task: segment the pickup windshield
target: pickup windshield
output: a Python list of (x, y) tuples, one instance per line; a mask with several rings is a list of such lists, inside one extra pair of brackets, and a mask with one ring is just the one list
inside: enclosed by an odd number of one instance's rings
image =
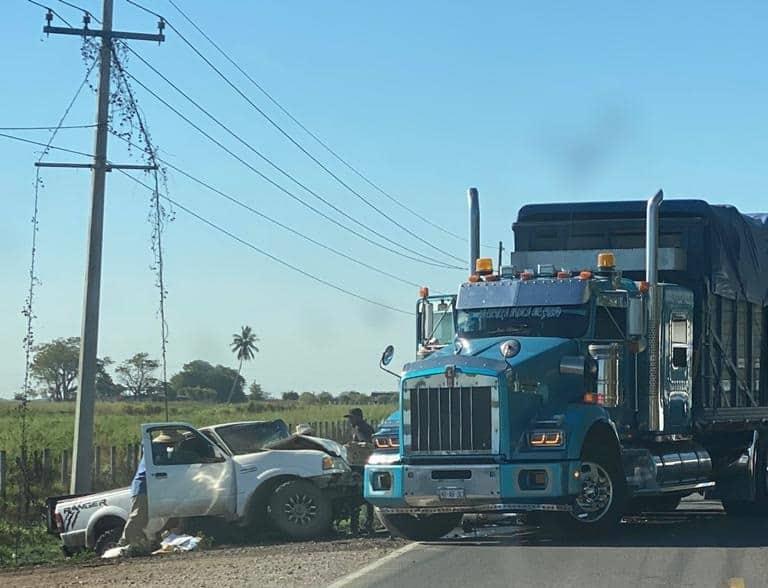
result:
[(464, 309), (457, 311), (457, 332), (459, 337), (468, 339), (489, 337), (508, 336), (555, 337), (576, 338), (584, 336), (589, 325), (589, 304), (579, 305), (535, 306), (517, 306), (486, 308)]
[(241, 455), (258, 452), (268, 448), (273, 444), (279, 441), (290, 437), (287, 425), (284, 421), (278, 419), (274, 421), (242, 423), (217, 427), (216, 432), (228, 447), (233, 455)]

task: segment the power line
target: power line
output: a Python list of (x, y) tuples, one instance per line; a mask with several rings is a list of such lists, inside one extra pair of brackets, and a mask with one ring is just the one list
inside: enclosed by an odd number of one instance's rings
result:
[[(366, 224), (360, 221), (306, 185), (274, 162), (258, 150), (254, 146), (232, 130), (191, 97), (133, 49), (126, 45), (127, 49), (183, 97), (221, 128), (285, 177), (347, 219), (389, 243), (411, 253), (431, 260), (443, 266), (450, 267), (446, 263), (438, 259), (424, 255), (399, 243)], [(179, 112), (129, 72), (124, 73), (150, 93), (160, 102), (180, 116)], [(189, 123), (188, 119), (181, 117)]]
[(101, 20), (100, 20), (89, 10), (85, 8), (76, 5), (65, 0), (56, 0), (60, 3), (67, 6), (83, 12), (96, 22), (96, 23), (101, 24)]
[[(233, 196), (228, 194), (173, 164), (159, 158), (155, 160), (201, 186), (257, 216), (303, 239), (335, 254), (347, 260), (407, 285), (416, 287), (421, 285), (360, 260), (315, 239), (273, 218)], [(151, 186), (142, 183), (148, 190), (152, 190)], [(119, 134), (113, 133), (116, 137), (121, 138)], [(133, 147), (140, 147), (132, 143)]]
[(33, 0), (27, 0), (27, 2), (34, 5), (44, 9), (48, 11), (57, 17), (68, 26), (72, 26), (70, 22), (68, 21), (58, 13), (49, 7)]
[(467, 238), (449, 230), (404, 204), (401, 200), (390, 194), (344, 158), (325, 141), (312, 131), (281, 104), (277, 99), (252, 77), (227, 53), (188, 16), (173, 0), (168, 0), (172, 7), (232, 65), (271, 102), (285, 115), (336, 159), (370, 186), (396, 204), (417, 218), (444, 233), (467, 243)]
[[(159, 195), (174, 206), (215, 230), (224, 234), (234, 240), (279, 264), (315, 281), (352, 297), (391, 311), (411, 316), (412, 312), (391, 306), (364, 296), (319, 277), (292, 264), (262, 249), (201, 215), (166, 195)], [(118, 171), (139, 184), (147, 186), (125, 171), (118, 168)]]
[(93, 154), (86, 153), (81, 151), (65, 148), (52, 145), (4, 133), (0, 133), (0, 137), (2, 137), (24, 143), (40, 146), (45, 148), (72, 154), (74, 154), (92, 158)]
[[(299, 203), (341, 228), (378, 247), (407, 259), (435, 267), (459, 269), (463, 267), (453, 266), (441, 261), (435, 262), (425, 258), (418, 252), (397, 243), (379, 232), (364, 226), (378, 236), (389, 242), (415, 254), (416, 257), (397, 251), (370, 238), (333, 218), (297, 195), (263, 173), (212, 136), (138, 79), (128, 72), (124, 72), (126, 75), (197, 131), (265, 181)], [(330, 206), (334, 206), (323, 199), (317, 196), (324, 202)]]
[(447, 252), (400, 223), (361, 194), (348, 184), (306, 149), (263, 110), (257, 105), (236, 85), (207, 58), (171, 23), (164, 17), (144, 7), (133, 0), (125, 0), (130, 4), (135, 6), (155, 16), (164, 20), (167, 24), (182, 40), (189, 47), (234, 90), (244, 99), (263, 117), (276, 129), (296, 147), (344, 188), (380, 215), (415, 239), (446, 256), (460, 262), (465, 260)]
[(87, 124), (85, 125), (62, 125), (42, 126), (20, 127), (0, 127), (0, 131), (40, 131), (44, 130), (55, 131), (66, 129), (81, 129), (94, 128), (97, 124)]
[[(332, 283), (283, 260), (276, 256), (239, 237), (233, 233), (188, 208), (166, 195), (160, 194), (160, 197), (214, 229), (224, 234), (268, 258), (317, 282), (358, 299), (392, 311), (411, 316), (412, 312), (379, 302)], [(91, 157), (91, 154), (56, 146), (50, 144), (49, 149)], [(44, 146), (46, 144), (1, 133), (0, 136), (21, 142)], [(144, 183), (122, 169), (116, 168), (115, 169), (135, 182), (147, 187)]]

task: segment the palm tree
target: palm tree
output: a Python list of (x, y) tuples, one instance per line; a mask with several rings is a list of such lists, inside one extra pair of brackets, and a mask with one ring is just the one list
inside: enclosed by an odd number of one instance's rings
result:
[(252, 330), (250, 326), (242, 326), (240, 333), (233, 334), (231, 349), (239, 361), (237, 376), (234, 380), (229, 395), (227, 403), (231, 403), (231, 400), (242, 369), (243, 363), (254, 358), (254, 352), (258, 353), (259, 350), (255, 343), (260, 340)]

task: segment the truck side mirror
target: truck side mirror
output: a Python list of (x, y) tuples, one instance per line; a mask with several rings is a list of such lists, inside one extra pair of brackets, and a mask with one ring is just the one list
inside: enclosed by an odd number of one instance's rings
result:
[(380, 362), (382, 366), (386, 366), (390, 364), (393, 358), (395, 349), (393, 345), (388, 345), (383, 352), (381, 357)]
[(418, 306), (417, 318), (418, 326), (418, 339), (417, 344), (426, 344), (433, 333), (434, 323), (434, 307), (432, 302), (426, 298), (421, 300)]

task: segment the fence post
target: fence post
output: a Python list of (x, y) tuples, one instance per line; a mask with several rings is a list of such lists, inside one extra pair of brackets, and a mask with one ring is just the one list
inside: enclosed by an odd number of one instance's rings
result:
[(44, 448), (42, 452), (42, 471), (41, 480), (43, 487), (47, 487), (51, 470), (51, 452), (50, 448)]
[(0, 497), (4, 503), (7, 492), (7, 455), (5, 450), (0, 450)]
[(67, 483), (67, 479), (69, 470), (68, 463), (68, 452), (66, 449), (62, 451), (61, 458), (61, 484), (66, 487)]
[(132, 445), (129, 445), (125, 447), (125, 462), (126, 468), (129, 472), (131, 469), (132, 464), (131, 461)]
[(115, 446), (110, 446), (110, 480), (112, 488), (116, 485), (116, 478), (117, 456), (117, 450)]
[(94, 480), (98, 486), (101, 473), (101, 447), (97, 446), (94, 449), (94, 459), (93, 466), (94, 476)]

